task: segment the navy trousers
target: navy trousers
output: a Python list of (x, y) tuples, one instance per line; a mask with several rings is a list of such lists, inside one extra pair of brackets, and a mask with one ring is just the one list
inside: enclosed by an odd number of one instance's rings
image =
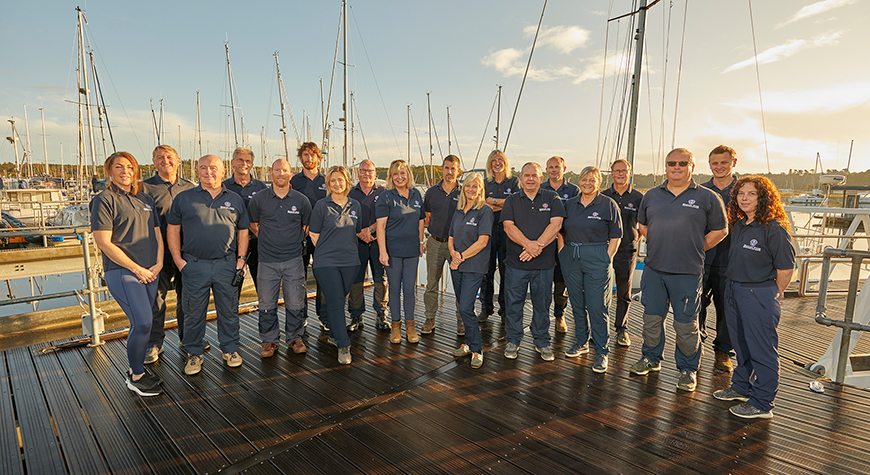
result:
[(474, 273), (451, 270), (451, 274), (455, 295), (458, 303), (460, 315), (462, 319), (465, 329), (465, 342), (473, 353), (482, 353), (482, 345), (480, 328), (474, 310), (475, 300), (482, 283), (484, 276), (483, 274)]
[(105, 272), (106, 284), (109, 290), (130, 321), (130, 328), (127, 340), (127, 352), (129, 364), (133, 374), (143, 374), (145, 354), (148, 346), (152, 322), (151, 307), (156, 295), (158, 280), (143, 285), (132, 272), (126, 269), (114, 269)]
[(392, 322), (398, 322), (402, 320), (402, 309), (404, 309), (404, 317), (406, 321), (415, 321), (416, 291), (415, 287), (419, 256), (404, 258), (390, 256), (389, 265), (386, 269), (389, 288), (389, 308)]
[(491, 240), (489, 266), (487, 273), (484, 278), (480, 291), (482, 303), (482, 310), (484, 314), (490, 314), (494, 312), (494, 280), (496, 268), (499, 272), (500, 282), (498, 298), (499, 307), (503, 310), (506, 309), (505, 298), (505, 262), (507, 237), (502, 225), (494, 222), (491, 233)]
[(199, 259), (185, 253), (183, 257), (187, 263), (182, 270), (184, 277), (184, 297), (183, 302), (186, 320), (186, 331), (182, 342), (187, 352), (194, 355), (200, 355), (204, 352), (207, 308), (209, 304), (209, 293), (213, 294), (217, 318), (218, 337), (222, 353), (232, 353), (238, 350), (239, 336), (238, 294), (232, 282), (236, 269), (236, 257), (234, 252), (223, 258), (212, 260)]
[(354, 279), (360, 266), (351, 266), (349, 267), (319, 267), (312, 269), (319, 284), (322, 293), (329, 325), (329, 333), (339, 348), (350, 346), (350, 340), (347, 334), (345, 309), (344, 305)]
[(614, 329), (623, 331), (627, 330), (628, 312), (631, 301), (631, 295), (633, 275), (636, 265), (637, 254), (635, 250), (618, 250), (613, 257), (612, 265), (614, 272), (614, 277), (616, 288), (616, 307), (614, 317)]

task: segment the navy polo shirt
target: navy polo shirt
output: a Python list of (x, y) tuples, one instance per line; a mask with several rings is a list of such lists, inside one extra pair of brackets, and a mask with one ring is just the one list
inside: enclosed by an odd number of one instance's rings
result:
[(548, 178), (542, 183), (541, 187), (555, 192), (563, 202), (580, 194), (579, 187), (569, 182), (567, 178), (563, 178), (561, 186), (557, 189), (553, 189)]
[(237, 194), (224, 188), (213, 199), (210, 192), (199, 186), (183, 192), (176, 196), (167, 219), (168, 224), (181, 226), (182, 232), (188, 236), (182, 244), (182, 251), (200, 259), (219, 259), (237, 251), (237, 229), (249, 229), (249, 218), (242, 198)]
[(291, 187), (305, 195), (309, 200), (312, 207), (320, 200), (326, 197), (327, 193), (327, 189), (324, 175), (319, 173), (313, 180), (309, 178), (302, 172), (296, 174), (291, 178), (290, 183)]
[[(730, 249), (730, 235), (725, 237), (722, 241), (713, 248), (706, 252), (705, 265), (717, 267), (727, 267), (728, 263), (728, 257)], [(735, 177), (730, 184), (723, 189), (720, 189), (715, 186), (712, 179), (702, 185), (719, 194), (723, 202), (727, 214), (733, 186), (737, 181)]]
[[(507, 197), (501, 215), (502, 223), (511, 220), (528, 239), (534, 240), (541, 236), (553, 217), (565, 217), (565, 210), (562, 202), (554, 192), (550, 190), (539, 189), (533, 200), (529, 198), (523, 190)], [(539, 256), (527, 262), (520, 261), (519, 257), (523, 250), (521, 245), (508, 238), (507, 247), (506, 265), (520, 270), (541, 270), (554, 268), (556, 263), (556, 251), (557, 245), (555, 240), (542, 250)]]
[(613, 186), (603, 191), (602, 194), (614, 200), (619, 208), (622, 221), (623, 237), (620, 243), (618, 251), (625, 251), (634, 252), (639, 235), (637, 227), (638, 222), (637, 218), (639, 209), (644, 195), (630, 184), (629, 187), (624, 194), (618, 193)]
[(375, 206), (378, 196), (386, 189), (382, 186), (378, 185), (373, 186), (368, 195), (363, 192), (359, 184), (358, 184), (349, 191), (348, 197), (354, 199), (360, 203), (362, 211), (360, 221), (362, 227), (369, 227), (376, 223), (375, 212)]
[(269, 188), (265, 183), (252, 177), (250, 181), (245, 185), (243, 186), (235, 181), (234, 176), (231, 177), (223, 181), (223, 185), (229, 190), (234, 192), (242, 197), (246, 207), (247, 207), (251, 200), (257, 193)]
[(248, 208), (248, 215), (251, 222), (259, 224), (259, 237), (258, 242), (259, 262), (284, 262), (301, 256), (305, 239), (303, 227), (309, 225), (312, 209), (309, 201), (303, 194), (291, 188), (283, 198), (279, 197), (271, 187), (254, 195), (250, 201)]
[(386, 190), (378, 197), (376, 205), (376, 219), (387, 217), (385, 229), (387, 251), (390, 256), (406, 258), (419, 256), (420, 250), (419, 221), (424, 219), (423, 202), (421, 194), (415, 187), (409, 190), (408, 199), (404, 198), (396, 189)]
[(143, 181), (144, 185), (144, 191), (153, 198), (156, 210), (159, 217), (161, 231), (165, 237), (167, 226), (166, 217), (170, 210), (174, 198), (181, 192), (195, 187), (195, 184), (179, 176), (174, 184), (165, 180), (157, 174), (153, 176)]
[(747, 225), (745, 217), (735, 223), (732, 229), (733, 236), (731, 243), (730, 256), (725, 276), (732, 281), (743, 283), (760, 283), (776, 279), (777, 270), (793, 269), (795, 264), (795, 251), (788, 233), (776, 220), (762, 225), (757, 220)]
[[(489, 179), (485, 180), (484, 190), (486, 194), (486, 198), (505, 199), (512, 194), (520, 190), (520, 186), (517, 177), (513, 176), (513, 177), (504, 179), (500, 182), (497, 182), (493, 179)], [(501, 215), (502, 211), (498, 211), (494, 213), (494, 221), (497, 225), (501, 223)]]
[(712, 230), (722, 230), (728, 226), (722, 201), (716, 193), (691, 181), (688, 188), (676, 197), (667, 189), (667, 180), (661, 185), (651, 189), (644, 195), (638, 215), (638, 223), (647, 226), (647, 253), (644, 263), (658, 272), (699, 275), (703, 273), (705, 255), (704, 242), (705, 234)]
[[(478, 241), (479, 237), (484, 235), (491, 236), (494, 215), (492, 209), (485, 205), (477, 209), (471, 209), (466, 213), (460, 209), (456, 210), (452, 218), (449, 234), (453, 239), (453, 247), (455, 251), (461, 253)], [(463, 261), (458, 267), (457, 271), (481, 274), (487, 273), (491, 246), (491, 238), (487, 243), (486, 247), (470, 258)], [(448, 260), (452, 263), (452, 256)]]
[(621, 216), (616, 203), (610, 198), (599, 193), (593, 199), (585, 208), (581, 202), (581, 194), (565, 202), (565, 209), (566, 217), (563, 221), (563, 228), (568, 242), (583, 243), (603, 243), (615, 238), (621, 238), (623, 234)]
[(341, 267), (360, 266), (360, 260), (356, 249), (357, 235), (362, 229), (360, 222), (361, 206), (359, 202), (349, 197), (343, 207), (333, 201), (332, 196), (328, 196), (316, 204), (312, 212), (309, 232), (320, 234), (315, 250), (312, 268)]
[[(154, 200), (151, 196), (141, 191), (134, 196), (110, 184), (110, 188), (101, 192), (91, 201), (91, 231), (112, 231), (111, 242), (117, 246), (132, 260), (141, 267), (148, 268), (156, 264), (158, 249), (155, 228), (159, 227), (159, 221)], [(105, 270), (122, 269), (120, 265), (110, 260), (107, 254), (103, 253), (103, 265)]]
[(430, 213), (429, 233), (433, 236), (442, 239), (447, 239), (450, 230), (453, 214), (456, 210), (458, 205), (460, 189), (460, 185), (456, 183), (452, 191), (449, 194), (443, 189), (443, 180), (427, 190), (424, 199), (424, 211)]

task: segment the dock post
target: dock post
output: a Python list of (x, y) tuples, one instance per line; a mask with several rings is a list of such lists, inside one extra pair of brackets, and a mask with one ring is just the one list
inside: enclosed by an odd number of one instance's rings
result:
[(96, 308), (94, 277), (94, 269), (90, 254), (89, 241), (91, 233), (83, 231), (80, 235), (83, 248), (83, 253), (85, 268), (85, 274), (88, 293), (88, 304), (91, 321), (91, 343), (88, 345), (92, 347), (102, 345), (100, 334), (103, 327), (102, 316), (101, 312)]

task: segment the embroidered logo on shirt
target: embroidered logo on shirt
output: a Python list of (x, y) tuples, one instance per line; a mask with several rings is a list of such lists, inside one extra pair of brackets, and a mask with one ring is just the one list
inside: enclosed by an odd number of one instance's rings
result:
[(233, 207), (231, 202), (227, 201), (222, 204), (224, 205), (219, 208), (221, 209), (225, 209), (233, 211), (235, 211), (235, 208)]
[(756, 247), (759, 241), (756, 239), (751, 239), (748, 244), (744, 244), (743, 247), (744, 249), (748, 249), (753, 251), (760, 252), (762, 248)]
[(471, 217), (469, 221), (466, 223), (467, 225), (476, 226), (479, 224), (475, 222), (475, 218), (473, 217)]
[(594, 219), (601, 220), (602, 218), (600, 217), (598, 212), (593, 212), (591, 215), (587, 216), (587, 219)]
[(566, 194), (568, 193), (564, 194), (564, 198), (568, 199), (566, 198), (568, 198), (568, 194)]
[(299, 214), (299, 212), (297, 206), (293, 205), (293, 207), (292, 205), (289, 211), (288, 209), (288, 214)]
[(551, 209), (549, 208), (547, 203), (543, 203), (541, 208), (539, 208), (539, 211), (551, 211)]
[(351, 216), (356, 217), (356, 212), (355, 210), (351, 210), (350, 213)]
[(682, 206), (684, 207), (688, 207), (696, 209), (699, 209), (699, 206), (695, 204), (696, 202), (697, 201), (693, 199), (689, 199), (687, 203), (683, 203)]
[(419, 209), (420, 205), (419, 201), (415, 200), (414, 205), (412, 206), (417, 207), (418, 207)]
[(511, 192), (511, 188), (507, 188), (505, 191), (505, 194), (510, 194)]
[(152, 209), (151, 205), (146, 203), (145, 205), (144, 203), (144, 209), (147, 211), (152, 211)]

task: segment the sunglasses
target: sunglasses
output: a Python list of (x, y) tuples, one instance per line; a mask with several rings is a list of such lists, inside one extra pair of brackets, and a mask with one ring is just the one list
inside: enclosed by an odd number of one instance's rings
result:
[(686, 167), (691, 163), (688, 161), (667, 161), (666, 164), (669, 167), (675, 167), (678, 165), (681, 167)]

